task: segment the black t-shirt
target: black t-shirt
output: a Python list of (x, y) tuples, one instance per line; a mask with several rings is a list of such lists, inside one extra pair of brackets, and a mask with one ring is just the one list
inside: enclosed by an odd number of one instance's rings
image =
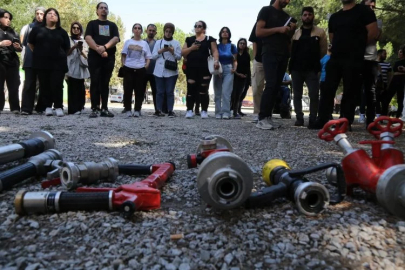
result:
[(396, 61), (393, 68), (393, 72), (401, 72), (403, 71), (399, 71), (398, 68), (399, 67), (401, 66), (405, 67), (405, 59), (397, 61)]
[(331, 51), (332, 52), (331, 57), (334, 58), (358, 60), (363, 59), (367, 42), (367, 31), (366, 26), (376, 21), (376, 17), (373, 11), (368, 6), (356, 4), (352, 9), (345, 11), (341, 10), (331, 15), (329, 22), (329, 33), (333, 34), (332, 46)]
[(250, 36), (249, 39), (250, 42), (254, 42), (258, 45), (256, 47), (257, 49), (255, 59), (256, 61), (261, 63), (262, 61), (262, 39), (257, 37), (256, 34), (256, 27), (257, 23), (256, 22), (253, 28)]
[[(91, 36), (97, 45), (101, 45), (102, 46), (106, 44), (114, 37), (119, 37), (119, 33), (118, 28), (116, 24), (110, 21), (103, 21), (96, 19), (98, 20), (93, 20), (89, 22), (86, 28), (85, 36)], [(116, 46), (113, 46), (107, 50), (108, 56), (115, 56)], [(89, 55), (100, 55), (92, 49), (89, 50)]]
[(64, 29), (60, 27), (55, 29), (49, 29), (43, 26), (34, 27), (29, 35), (28, 39), (28, 43), (34, 45), (33, 56), (33, 68), (40, 69), (48, 69), (61, 70), (68, 71), (67, 60), (67, 52), (70, 48), (70, 42), (69, 37), (67, 33)]
[[(290, 70), (304, 71), (313, 70), (318, 68), (318, 65), (314, 65), (314, 61), (312, 52), (313, 50), (312, 48), (314, 45), (312, 41), (311, 34), (312, 28), (309, 29), (301, 28), (302, 33), (298, 41), (292, 41), (297, 42), (296, 51), (292, 54), (292, 58), (290, 62)], [(319, 64), (319, 58), (316, 58), (316, 63)]]
[[(264, 27), (268, 29), (273, 28), (280, 27), (284, 26), (290, 17), (287, 13), (282, 10), (278, 10), (272, 6), (264, 6), (258, 14), (257, 21), (261, 20), (266, 22)], [(277, 33), (272, 35), (268, 36), (262, 38), (263, 42), (263, 52), (269, 52), (289, 55), (289, 46), (291, 38), (290, 36), (286, 34)]]
[(250, 73), (250, 57), (249, 53), (245, 52), (243, 52), (241, 56), (238, 52), (237, 57), (237, 68), (236, 72), (239, 73), (243, 74), (248, 76)]
[[(4, 47), (0, 47), (0, 62), (5, 65), (10, 66), (18, 66), (19, 64), (19, 59), (15, 49), (12, 44), (10, 46)], [(18, 39), (18, 41), (21, 45), (21, 43), (18, 36), (15, 31), (11, 28), (8, 28), (5, 30), (0, 31), (0, 42), (5, 40), (9, 40), (13, 42), (13, 39)]]
[[(191, 52), (187, 55), (187, 66), (190, 67), (208, 67), (208, 64), (207, 59), (209, 55), (209, 50), (211, 50), (211, 44), (212, 42), (216, 43), (216, 39), (210, 36), (207, 36), (201, 41), (200, 45), (201, 44), (199, 49)], [(190, 36), (192, 37), (187, 37), (185, 41), (187, 45), (187, 47), (191, 47), (194, 42), (195, 44), (196, 38), (196, 36)]]

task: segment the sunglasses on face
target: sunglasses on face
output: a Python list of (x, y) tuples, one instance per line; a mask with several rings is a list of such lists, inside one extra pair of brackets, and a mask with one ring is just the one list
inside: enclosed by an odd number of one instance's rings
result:
[(72, 27), (73, 30), (80, 30), (80, 28), (78, 27)]
[(194, 28), (202, 28), (204, 26), (200, 25), (194, 25)]

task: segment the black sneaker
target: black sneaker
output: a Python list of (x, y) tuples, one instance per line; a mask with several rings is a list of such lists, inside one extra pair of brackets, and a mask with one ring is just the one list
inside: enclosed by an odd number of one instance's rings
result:
[(128, 111), (124, 108), (121, 113), (124, 114)]
[(238, 114), (242, 117), (246, 116), (246, 114), (241, 112), (241, 110)]
[(114, 114), (113, 114), (107, 110), (103, 109), (102, 111), (101, 109), (100, 117), (114, 117)]
[(97, 110), (92, 110), (92, 111), (89, 116), (89, 118), (97, 118), (98, 116)]
[(304, 119), (297, 119), (295, 122), (294, 126), (304, 126)]
[(158, 117), (162, 117), (167, 116), (165, 114), (159, 111), (156, 112), (152, 115)]
[(176, 116), (176, 114), (172, 111), (171, 111), (168, 113), (168, 117), (171, 118), (177, 117)]

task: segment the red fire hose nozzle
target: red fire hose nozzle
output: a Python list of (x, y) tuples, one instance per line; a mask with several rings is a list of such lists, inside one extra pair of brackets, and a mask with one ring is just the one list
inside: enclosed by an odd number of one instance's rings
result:
[[(164, 163), (162, 164), (156, 164), (152, 165), (152, 172), (147, 178), (142, 181), (120, 186), (116, 188), (78, 188), (76, 192), (63, 192), (59, 191), (51, 192), (28, 192), (23, 190), (18, 192), (14, 201), (16, 213), (20, 215), (32, 213), (48, 213), (72, 211), (106, 211), (121, 210), (126, 216), (130, 215), (136, 211), (149, 210), (160, 208), (161, 194), (159, 190), (171, 176), (175, 169), (174, 163)], [(140, 173), (145, 173), (142, 169)]]

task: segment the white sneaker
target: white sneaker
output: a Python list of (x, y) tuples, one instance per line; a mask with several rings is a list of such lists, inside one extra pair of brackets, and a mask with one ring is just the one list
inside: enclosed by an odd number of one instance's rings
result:
[(359, 117), (358, 123), (364, 124), (366, 119), (365, 120), (365, 115), (364, 114), (360, 114), (360, 119)]
[[(271, 118), (264, 118), (264, 119), (258, 121), (256, 125), (256, 127), (261, 129), (268, 130), (273, 130), (274, 128), (272, 124), (270, 123), (272, 123)], [(268, 120), (270, 119), (270, 121)]]
[(126, 117), (132, 117), (133, 115), (131, 111), (126, 111)]
[(252, 123), (258, 123), (258, 115), (253, 115), (252, 119)]
[(201, 119), (208, 119), (209, 117), (207, 111), (201, 111)]
[(47, 109), (46, 107), (45, 114), (47, 116), (53, 116), (53, 112), (52, 108), (48, 107)]
[(134, 111), (134, 112), (133, 116), (136, 117), (140, 117), (141, 116), (140, 111)]
[(188, 110), (185, 116), (185, 118), (186, 118), (190, 119), (194, 117), (194, 114), (192, 110)]
[(64, 115), (64, 113), (62, 109), (60, 108), (56, 108), (58, 109), (55, 109), (56, 116), (59, 117), (63, 117)]
[(81, 115), (81, 111), (78, 111), (73, 114), (75, 115)]
[(222, 118), (223, 119), (227, 120), (231, 118), (227, 115), (223, 115)]
[(215, 118), (218, 119), (222, 119), (222, 115), (220, 114), (216, 114)]

